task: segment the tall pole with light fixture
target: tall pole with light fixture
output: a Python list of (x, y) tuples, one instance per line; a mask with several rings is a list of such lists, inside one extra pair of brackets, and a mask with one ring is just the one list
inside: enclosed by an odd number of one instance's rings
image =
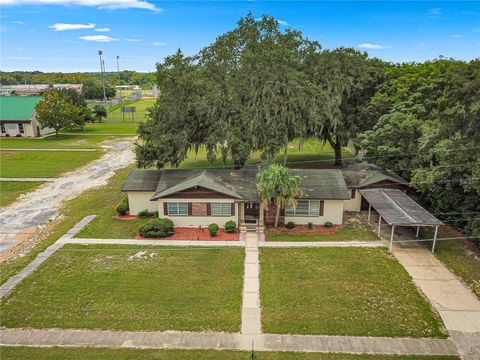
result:
[(105, 88), (104, 69), (104, 62), (102, 59), (102, 57), (103, 51), (99, 50), (98, 53), (100, 61), (101, 80), (102, 81), (103, 95), (104, 101), (106, 104), (107, 100)]
[[(119, 57), (117, 54), (116, 58), (117, 62), (117, 68), (118, 80), (118, 84), (120, 84), (120, 86), (121, 86), (120, 82), (120, 78), (119, 61)], [(122, 94), (121, 87), (119, 89), (120, 95), (120, 101), (123, 102), (123, 96)]]

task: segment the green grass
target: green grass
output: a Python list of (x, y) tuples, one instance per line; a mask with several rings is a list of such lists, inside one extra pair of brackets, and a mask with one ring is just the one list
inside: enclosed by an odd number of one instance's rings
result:
[[(445, 240), (436, 242), (435, 254), (452, 272), (466, 283), (477, 297), (480, 299), (480, 255), (473, 244), (465, 244), (459, 240)], [(447, 229), (440, 227), (438, 235), (438, 239), (445, 238), (457, 237), (460, 235), (456, 232), (452, 232)], [(433, 229), (422, 229), (420, 238), (433, 239)], [(429, 242), (423, 244), (431, 248), (432, 244), (433, 243)]]
[(98, 207), (94, 210), (97, 216), (91, 223), (75, 236), (79, 238), (116, 238), (120, 239), (125, 238), (135, 238), (138, 232), (139, 227), (149, 221), (149, 219), (122, 220), (113, 218), (115, 214), (114, 207)]
[(47, 225), (48, 235), (40, 242), (31, 249), (25, 256), (3, 262), (0, 268), (0, 282), (2, 283), (28, 265), (38, 254), (51, 244), (57, 240), (85, 216), (98, 213), (102, 211), (110, 211), (113, 213), (114, 206), (125, 196), (119, 190), (128, 173), (128, 169), (118, 170), (105, 186), (85, 191), (79, 196), (73, 199), (66, 201), (60, 210), (57, 219)]
[(299, 242), (318, 241), (375, 241), (379, 240), (375, 233), (368, 227), (362, 224), (357, 224), (349, 223), (351, 224), (346, 224), (334, 234), (324, 234), (320, 233), (312, 234), (300, 234), (290, 233), (286, 229), (284, 233), (271, 233), (267, 231), (266, 236), (266, 241), (295, 241)]
[(58, 138), (54, 136), (40, 139), (30, 138), (25, 138), (21, 139), (15, 138), (2, 139), (0, 142), (0, 148), (23, 148), (46, 149), (57, 148), (61, 149), (68, 148), (80, 149), (87, 148), (95, 148), (99, 147), (100, 143), (107, 139), (111, 139), (114, 137), (104, 136), (106, 137), (94, 136), (70, 135), (60, 134)]
[(97, 136), (98, 135), (105, 135), (128, 136), (135, 136), (138, 124), (139, 123), (88, 123), (85, 127), (83, 132), (78, 129), (66, 129), (62, 131), (63, 133), (74, 134), (81, 134)]
[(419, 293), (405, 270), (385, 249), (373, 248), (319, 248), (279, 249), (261, 249), (261, 287), (262, 321), (263, 330), (268, 333), (314, 334), (368, 336), (446, 337), (440, 318), (431, 309), (428, 303)]
[[(163, 360), (224, 360), (228, 359), (233, 360), (252, 360), (251, 352), (241, 351), (192, 350), (123, 349), (91, 348), (57, 348), (7, 347), (2, 347), (0, 351), (1, 358), (5, 360), (11, 359), (20, 360), (26, 359), (49, 360), (61, 360), (65, 359), (78, 360), (88, 359), (119, 360), (135, 359), (142, 360), (150, 359)], [(268, 352), (255, 352), (254, 360), (455, 360), (460, 358), (455, 356), (404, 356), (345, 354), (317, 353)]]
[(0, 206), (6, 206), (12, 203), (21, 195), (30, 191), (43, 184), (45, 182), (28, 182), (6, 181), (0, 181)]
[[(109, 112), (107, 117), (106, 122), (122, 122), (123, 120), (121, 109), (122, 106), (131, 106), (136, 107), (136, 113), (134, 113), (134, 118), (135, 122), (141, 121), (145, 120), (148, 110), (156, 103), (156, 99), (143, 99), (136, 101), (117, 105), (109, 109)], [(125, 122), (131, 122), (131, 114), (125, 112)]]
[(84, 165), (102, 156), (104, 153), (100, 151), (90, 152), (55, 152), (33, 151), (0, 151), (0, 173), (2, 177), (57, 177), (64, 173)]
[[(289, 146), (287, 161), (287, 166), (294, 168), (313, 168), (324, 167), (327, 165), (331, 165), (334, 158), (334, 154), (332, 149), (328, 144), (324, 144), (316, 138), (311, 138), (306, 140), (302, 147), (298, 140), (292, 142)], [(225, 165), (221, 159), (218, 159), (212, 163), (208, 162), (205, 148), (200, 148), (197, 153), (193, 150), (190, 151), (187, 159), (181, 163), (180, 168), (190, 168), (221, 167), (226, 166), (230, 167), (234, 164), (229, 160)], [(261, 158), (259, 153), (253, 153), (246, 164), (255, 164), (261, 162)], [(342, 150), (344, 159), (353, 159), (352, 154), (346, 149)], [(275, 162), (283, 163), (283, 151), (275, 157)]]
[[(1, 326), (11, 327), (54, 328), (74, 328), (159, 331), (172, 330), (240, 332), (240, 314), (242, 295), (244, 250), (231, 248), (198, 249), (125, 246), (109, 246), (67, 245), (53, 255), (37, 270), (18, 285), (14, 291), (2, 300), (2, 311)], [(142, 251), (147, 253), (141, 258), (131, 258)]]

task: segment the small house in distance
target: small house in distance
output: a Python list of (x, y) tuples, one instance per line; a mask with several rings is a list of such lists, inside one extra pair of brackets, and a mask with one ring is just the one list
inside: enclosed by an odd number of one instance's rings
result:
[(36, 118), (35, 105), (41, 100), (41, 96), (0, 96), (0, 117), (1, 137), (37, 137), (48, 134), (53, 132), (54, 130), (50, 128), (42, 128)]

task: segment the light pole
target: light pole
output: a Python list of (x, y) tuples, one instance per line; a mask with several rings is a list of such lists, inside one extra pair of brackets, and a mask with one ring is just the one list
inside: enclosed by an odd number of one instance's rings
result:
[[(116, 83), (120, 84), (120, 78), (119, 61), (119, 57), (117, 54), (116, 58), (117, 62), (117, 66), (118, 82)], [(121, 87), (119, 88), (120, 96), (120, 101), (123, 102), (123, 98), (122, 94)]]
[(103, 92), (104, 101), (106, 104), (107, 100), (105, 88), (104, 73), (104, 62), (102, 59), (102, 57), (103, 51), (99, 50), (98, 53), (100, 61), (100, 65), (101, 77)]

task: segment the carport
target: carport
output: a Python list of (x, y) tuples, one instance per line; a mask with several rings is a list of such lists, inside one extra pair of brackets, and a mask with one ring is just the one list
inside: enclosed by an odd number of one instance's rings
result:
[(395, 227), (400, 226), (416, 227), (416, 237), (419, 236), (420, 227), (431, 226), (435, 228), (432, 249), (432, 253), (434, 252), (439, 226), (444, 224), (436, 218), (402, 191), (397, 189), (376, 188), (370, 189), (359, 190), (361, 194), (369, 204), (368, 211), (368, 222), (370, 223), (372, 207), (379, 215), (378, 232), (379, 236), (383, 219), (391, 228), (389, 251), (391, 252), (394, 241), (394, 235)]

